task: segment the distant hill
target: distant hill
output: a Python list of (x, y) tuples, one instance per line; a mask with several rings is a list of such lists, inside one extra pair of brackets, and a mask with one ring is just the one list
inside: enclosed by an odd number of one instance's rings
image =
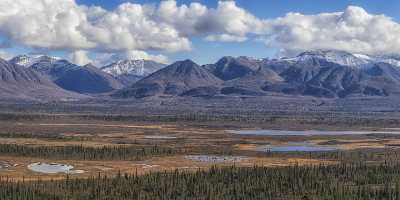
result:
[(133, 97), (140, 98), (149, 96), (160, 95), (167, 95), (171, 96), (182, 95), (194, 89), (198, 89), (206, 87), (212, 87), (217, 86), (223, 82), (218, 78), (213, 75), (210, 71), (203, 67), (198, 65), (189, 59), (184, 61), (180, 61), (166, 67), (146, 77), (134, 84), (130, 87), (120, 90), (113, 94), (114, 97), (126, 98)]
[(258, 60), (253, 59), (246, 57), (241, 57), (235, 58), (233, 57), (228, 56), (221, 58), (217, 63), (210, 65), (207, 66), (212, 72), (214, 75), (225, 81), (245, 76), (250, 73), (257, 71), (260, 67)]

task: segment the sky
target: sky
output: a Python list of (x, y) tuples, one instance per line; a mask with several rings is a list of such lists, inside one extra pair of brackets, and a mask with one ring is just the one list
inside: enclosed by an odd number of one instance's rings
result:
[(323, 49), (344, 50), (352, 53), (373, 54), (391, 54), (400, 52), (400, 1), (396, 0), (246, 0), (227, 1), (207, 0), (170, 0), (166, 1), (146, 0), (0, 0), (0, 57), (7, 59), (20, 54), (47, 54), (65, 58), (82, 65), (90, 62), (98, 66), (104, 65), (120, 59), (149, 59), (166, 63), (170, 63), (178, 60), (191, 59), (200, 64), (213, 63), (223, 56), (250, 56), (258, 58), (292, 56), (306, 50)]

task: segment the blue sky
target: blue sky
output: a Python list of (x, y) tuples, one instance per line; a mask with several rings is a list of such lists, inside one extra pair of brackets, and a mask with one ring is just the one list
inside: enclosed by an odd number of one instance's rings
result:
[[(277, 17), (285, 15), (288, 12), (300, 12), (306, 14), (313, 14), (323, 12), (328, 12), (341, 11), (350, 5), (358, 5), (373, 13), (384, 14), (398, 19), (400, 16), (400, 1), (396, 0), (383, 0), (385, 1), (377, 0), (277, 0), (236, 0), (236, 2), (240, 7), (244, 8), (259, 17), (266, 18)], [(114, 9), (122, 3), (127, 2), (146, 4), (156, 4), (161, 1), (153, 0), (132, 0), (128, 1), (124, 0), (78, 0), (78, 4), (93, 5), (100, 6), (107, 9)], [(188, 4), (192, 2), (199, 2), (210, 7), (217, 7), (217, 0), (199, 0), (195, 1), (191, 0), (177, 0), (178, 4)]]
[[(273, 20), (279, 17), (283, 17), (290, 12), (298, 12), (305, 15), (313, 15), (323, 13), (343, 12), (349, 5), (361, 7), (368, 13), (372, 15), (378, 15), (383, 14), (392, 18), (394, 22), (398, 23), (400, 19), (400, 0), (387, 0), (383, 1), (377, 0), (278, 0), (236, 0), (236, 6), (244, 10), (250, 14), (261, 20)], [(207, 41), (203, 38), (208, 34), (196, 34), (187, 36), (191, 43), (191, 50), (179, 50), (172, 53), (164, 50), (156, 51), (149, 48), (146, 52), (150, 54), (162, 54), (168, 57), (170, 61), (185, 59), (192, 59), (201, 64), (211, 63), (226, 55), (238, 56), (242, 55), (262, 58), (274, 56), (279, 48), (288, 48), (289, 44), (281, 44), (277, 46), (267, 45), (251, 35), (251, 30), (246, 33), (247, 40), (243, 42), (229, 42)], [(30, 44), (25, 44), (19, 41), (12, 41), (13, 47), (2, 49), (11, 54), (20, 54), (24, 53), (37, 52), (60, 56), (67, 57), (71, 50), (69, 48), (60, 48), (60, 50), (49, 50), (46, 48), (32, 48)], [(111, 12), (121, 4), (128, 2), (139, 4), (152, 4), (157, 7), (161, 1), (149, 0), (76, 0), (76, 5), (99, 6)], [(196, 1), (184, 0), (177, 0), (177, 5), (188, 4), (192, 2), (198, 2), (209, 8), (214, 8), (218, 7), (218, 1), (214, 0), (200, 0)], [(10, 40), (7, 36), (1, 35), (2, 30), (0, 25), (0, 41), (5, 41)], [(99, 46), (88, 52), (88, 57), (93, 57)]]

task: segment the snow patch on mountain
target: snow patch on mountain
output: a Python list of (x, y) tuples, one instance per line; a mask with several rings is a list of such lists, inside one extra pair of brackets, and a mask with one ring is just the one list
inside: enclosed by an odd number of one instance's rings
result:
[(160, 69), (166, 65), (162, 64), (153, 61), (140, 59), (142, 60), (122, 60), (118, 61), (106, 66), (102, 67), (101, 70), (112, 75), (116, 77), (118, 76), (125, 75), (146, 76)]
[(47, 62), (52, 64), (60, 60), (61, 60), (61, 58), (44, 55), (34, 55), (30, 56), (26, 55), (20, 55), (11, 59), (10, 61), (12, 64), (16, 64), (27, 68), (38, 63), (43, 62)]
[(144, 60), (121, 60), (116, 62), (102, 68), (103, 71), (113, 75), (113, 76), (117, 76), (127, 74), (134, 74), (140, 76), (144, 76), (145, 73)]
[(376, 56), (361, 54), (354, 54), (342, 51), (326, 50), (318, 50), (314, 51), (307, 51), (302, 53), (295, 57), (283, 58), (279, 59), (283, 61), (294, 62), (306, 62), (311, 61), (316, 59), (319, 60), (324, 60), (328, 62), (334, 63), (345, 66), (356, 67), (369, 67), (377, 63), (385, 63), (396, 66), (400, 67), (400, 56)]
[(362, 59), (366, 61), (372, 61), (376, 58), (371, 57), (371, 56), (363, 54), (353, 54), (354, 56), (360, 59)]
[(316, 51), (310, 51), (304, 52), (300, 54), (296, 57), (291, 59), (297, 62), (305, 62), (316, 59), (324, 60), (328, 62), (335, 63), (341, 65), (355, 67), (363, 66), (369, 63), (370, 62), (366, 60), (356, 56), (347, 52), (342, 51), (320, 50)]
[(400, 67), (400, 61), (395, 59), (384, 59), (379, 62), (381, 62), (389, 64), (395, 66)]

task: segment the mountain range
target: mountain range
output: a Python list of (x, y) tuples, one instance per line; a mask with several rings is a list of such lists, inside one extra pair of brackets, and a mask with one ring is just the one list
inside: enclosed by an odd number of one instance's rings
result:
[[(364, 96), (387, 96), (400, 94), (400, 66), (398, 57), (388, 56), (380, 56), (376, 57), (339, 51), (326, 51), (321, 50), (304, 52), (295, 57), (276, 59), (255, 59), (247, 57), (224, 57), (214, 64), (201, 66), (189, 61), (177, 62), (141, 80), (130, 87), (116, 92), (113, 96), (124, 98), (134, 97), (138, 98), (157, 95), (176, 96), (216, 96), (220, 95), (249, 96), (281, 95), (310, 96), (328, 98), (340, 98)], [(181, 68), (192, 69), (188, 71), (177, 70)], [(205, 83), (198, 80), (207, 80)]]
[[(24, 97), (36, 88), (44, 91), (43, 87), (47, 88), (46, 95), (38, 95), (43, 97), (50, 96), (63, 98), (68, 97), (82, 98), (84, 95), (94, 97), (100, 94), (102, 98), (106, 97), (117, 98), (174, 97), (205, 97), (209, 98), (221, 96), (309, 96), (321, 98), (373, 97), (400, 96), (400, 56), (394, 55), (384, 55), (372, 56), (360, 54), (354, 54), (342, 51), (322, 50), (315, 50), (301, 53), (293, 57), (285, 57), (277, 59), (257, 59), (249, 57), (224, 57), (215, 63), (201, 66), (190, 60), (179, 61), (167, 66), (153, 61), (141, 60), (122, 60), (99, 68), (92, 65), (79, 66), (61, 58), (45, 56), (18, 56), (8, 61), (2, 60), (1, 65), (2, 69), (0, 76), (2, 81), (0, 95), (12, 97)], [(32, 86), (30, 90), (21, 86), (28, 84)], [(22, 95), (16, 95), (20, 89)]]

